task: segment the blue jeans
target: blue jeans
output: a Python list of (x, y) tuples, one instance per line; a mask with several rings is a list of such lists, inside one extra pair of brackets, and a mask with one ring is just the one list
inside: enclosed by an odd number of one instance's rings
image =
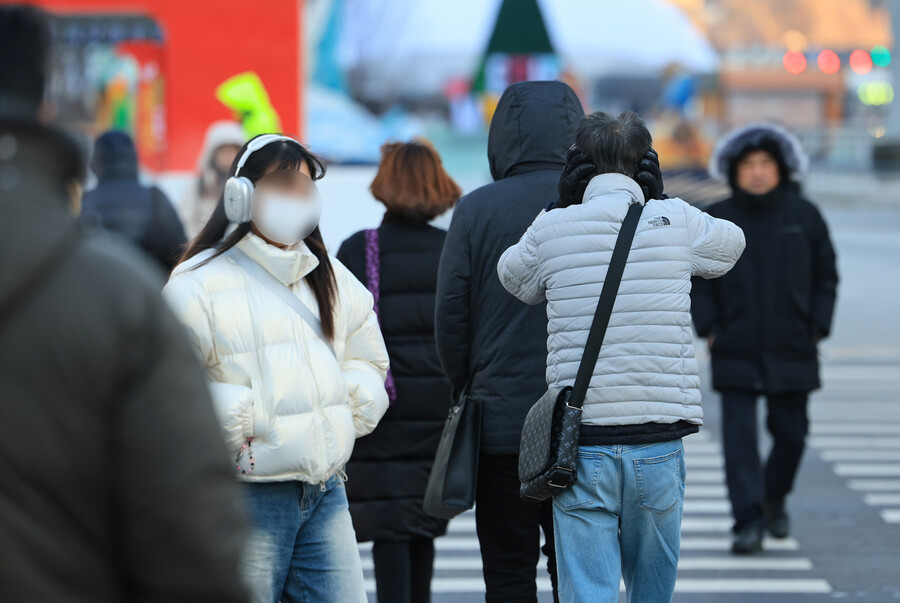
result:
[(554, 497), (555, 541), (561, 602), (615, 602), (619, 600), (620, 580), (623, 576), (629, 602), (669, 602), (673, 596), (679, 553), (684, 496), (685, 468), (681, 439), (663, 443), (629, 446), (588, 446), (579, 448), (578, 483)]
[(245, 484), (253, 530), (245, 555), (244, 564), (245, 579), (251, 591), (251, 602), (256, 603), (301, 602), (306, 603), (367, 602), (363, 573), (343, 481), (334, 476), (324, 486), (293, 481)]

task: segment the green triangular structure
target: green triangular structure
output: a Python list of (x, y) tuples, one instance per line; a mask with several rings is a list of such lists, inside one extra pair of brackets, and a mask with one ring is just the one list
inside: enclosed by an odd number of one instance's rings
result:
[(550, 54), (554, 52), (537, 0), (502, 0), (501, 7), (487, 47), (480, 61), (472, 87), (474, 91), (482, 92), (485, 88), (485, 65), (487, 56), (492, 53), (521, 54)]

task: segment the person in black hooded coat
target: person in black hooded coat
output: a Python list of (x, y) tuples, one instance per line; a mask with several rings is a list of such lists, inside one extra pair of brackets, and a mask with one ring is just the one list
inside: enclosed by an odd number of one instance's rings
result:
[(155, 187), (144, 187), (138, 181), (137, 153), (132, 139), (125, 132), (111, 131), (103, 134), (96, 139), (91, 168), (98, 180), (97, 187), (86, 193), (83, 200), (82, 219), (87, 226), (98, 226), (124, 236), (153, 256), (165, 271), (169, 272), (176, 264), (186, 240), (183, 227), (172, 204), (162, 191)]
[(511, 85), (501, 97), (491, 122), (488, 143), (488, 158), (494, 182), (465, 195), (455, 209), (440, 261), (435, 322), (438, 353), (443, 368), (457, 394), (465, 391), (483, 404), (482, 442), (476, 496), (476, 524), (481, 547), (488, 602), (536, 602), (536, 568), (540, 553), (540, 529), (550, 546), (544, 547), (555, 592), (556, 577), (550, 504), (536, 506), (519, 499), (518, 456), (521, 432), (527, 412), (546, 389), (545, 372), (547, 327), (546, 304), (526, 306), (505, 291), (495, 269), (502, 253), (518, 241), (542, 209), (557, 198), (559, 176), (584, 111), (575, 93), (562, 82), (525, 82)]
[[(786, 537), (790, 530), (784, 500), (791, 490), (804, 449), (804, 439), (808, 429), (807, 404), (809, 392), (820, 387), (817, 343), (830, 334), (838, 279), (835, 254), (825, 221), (816, 207), (802, 197), (797, 181), (808, 161), (797, 138), (778, 125), (760, 124), (738, 129), (723, 137), (710, 162), (713, 177), (728, 181), (734, 191), (732, 197), (707, 208), (709, 214), (735, 223), (746, 233), (747, 249), (730, 273), (716, 280), (693, 279), (692, 311), (696, 332), (710, 340), (714, 388), (722, 393), (722, 418), (727, 481), (735, 520), (734, 553), (754, 553), (760, 551), (764, 526), (776, 537)], [(756, 402), (760, 395), (768, 398), (768, 426), (775, 442), (764, 468), (759, 458), (756, 422)]]
[[(426, 515), (422, 503), (451, 398), (450, 385), (440, 367), (434, 337), (435, 294), (439, 259), (447, 232), (429, 225), (429, 221), (448, 210), (460, 197), (460, 189), (443, 169), (439, 154), (424, 140), (383, 145), (381, 166), (371, 186), (372, 194), (387, 207), (382, 225), (375, 231), (361, 231), (348, 238), (339, 249), (338, 258), (376, 295), (380, 321), (392, 366), (386, 387), (393, 403), (373, 433), (357, 441), (348, 469), (347, 493), (358, 541), (374, 541), (373, 554), (378, 602), (383, 603), (428, 603), (434, 555), (433, 538), (445, 534), (447, 521)], [(369, 276), (375, 259), (381, 267), (376, 278)]]

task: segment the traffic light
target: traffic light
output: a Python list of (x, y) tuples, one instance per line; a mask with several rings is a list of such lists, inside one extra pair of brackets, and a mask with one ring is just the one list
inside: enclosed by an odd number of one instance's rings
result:
[(832, 50), (827, 49), (820, 52), (817, 58), (817, 64), (822, 72), (829, 75), (837, 73), (841, 67), (841, 61), (837, 53)]
[(888, 67), (891, 62), (891, 53), (884, 45), (876, 45), (871, 52), (871, 57), (875, 66), (880, 67)]
[(806, 69), (807, 65), (807, 61), (805, 55), (799, 52), (789, 51), (784, 54), (783, 63), (785, 69), (791, 74), (796, 75), (803, 73)]
[(870, 106), (882, 106), (892, 103), (894, 99), (894, 89), (888, 82), (880, 81), (875, 82), (867, 82), (860, 85), (857, 90), (858, 97), (863, 104)]
[(871, 56), (866, 51), (860, 50), (854, 50), (849, 57), (849, 65), (854, 72), (860, 75), (868, 74), (873, 69), (873, 61)]

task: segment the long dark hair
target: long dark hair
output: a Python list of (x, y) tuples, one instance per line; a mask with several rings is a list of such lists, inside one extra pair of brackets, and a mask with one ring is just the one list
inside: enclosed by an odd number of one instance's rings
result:
[[(299, 170), (305, 163), (314, 181), (325, 176), (326, 167), (322, 160), (298, 143), (277, 140), (252, 153), (241, 169), (240, 176), (250, 179), (254, 184), (272, 169)], [(304, 241), (320, 264), (305, 278), (314, 293), (318, 306), (323, 333), (330, 339), (334, 339), (334, 311), (336, 295), (336, 283), (334, 273), (320, 231), (317, 227)], [(223, 241), (229, 223), (225, 213), (223, 195), (219, 200), (209, 220), (197, 236), (191, 241), (180, 259), (183, 262), (209, 249), (216, 249), (214, 254), (193, 268), (198, 268), (226, 252), (233, 247), (251, 231), (251, 223), (247, 222), (237, 225), (236, 229)], [(246, 151), (249, 141), (237, 153), (229, 173), (231, 177), (235, 174), (239, 159)]]

